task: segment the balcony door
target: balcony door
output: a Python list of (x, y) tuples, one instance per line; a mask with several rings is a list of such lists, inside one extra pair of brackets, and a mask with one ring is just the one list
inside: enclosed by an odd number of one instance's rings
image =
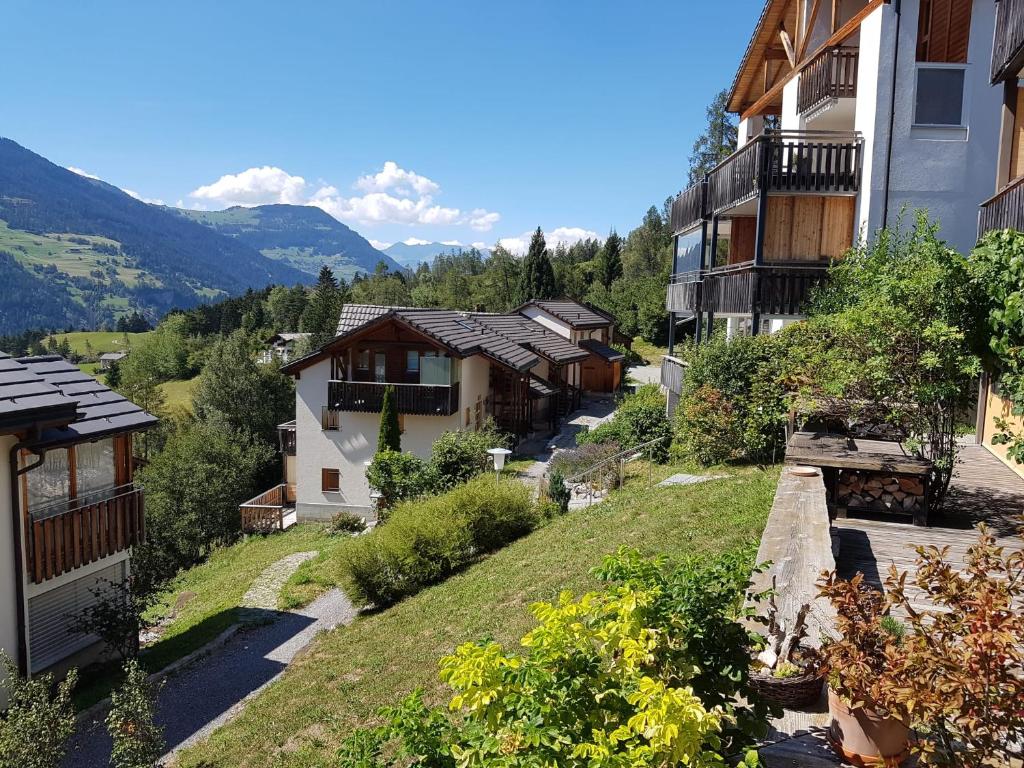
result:
[(374, 382), (383, 383), (387, 381), (387, 354), (379, 352), (374, 354)]

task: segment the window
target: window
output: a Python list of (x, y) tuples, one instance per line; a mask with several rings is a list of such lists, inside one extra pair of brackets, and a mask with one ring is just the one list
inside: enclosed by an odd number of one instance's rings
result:
[(419, 372), (419, 352), (415, 350), (409, 350), (407, 353), (407, 359), (406, 368), (407, 372)]
[(919, 65), (917, 71), (914, 121), (915, 125), (942, 126), (963, 126), (965, 69), (958, 66), (925, 66)]
[(369, 350), (359, 350), (357, 358), (357, 367), (361, 370), (369, 370)]
[(326, 493), (331, 492), (340, 492), (340, 470), (332, 468), (322, 468), (322, 492)]

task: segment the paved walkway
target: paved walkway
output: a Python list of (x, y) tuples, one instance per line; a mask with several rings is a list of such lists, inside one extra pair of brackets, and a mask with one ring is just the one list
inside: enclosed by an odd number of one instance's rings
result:
[[(200, 741), (240, 713), (248, 701), (280, 676), (289, 664), (319, 633), (351, 622), (358, 612), (340, 590), (332, 590), (301, 610), (286, 612), (257, 607), (248, 608), (248, 618), (262, 623), (241, 630), (223, 645), (167, 677), (158, 701), (157, 720), (164, 728), (169, 751), (165, 761), (176, 751)], [(108, 764), (111, 746), (103, 721), (104, 711), (98, 721), (82, 726), (74, 737), (64, 764), (66, 768), (105, 768)], [(266, 594), (262, 592), (255, 598), (265, 602)], [(299, 561), (288, 563), (297, 569)]]
[(615, 412), (615, 399), (610, 396), (589, 396), (584, 399), (580, 408), (568, 415), (558, 433), (551, 437), (526, 440), (519, 447), (519, 451), (522, 455), (531, 456), (536, 459), (535, 463), (520, 473), (520, 477), (533, 487), (538, 487), (552, 457), (557, 450), (576, 448), (576, 434), (592, 428), (610, 419)]
[(641, 384), (647, 384), (649, 383), (660, 384), (661, 378), (661, 371), (660, 364), (656, 365), (650, 365), (634, 366), (627, 369), (627, 377), (632, 380)]

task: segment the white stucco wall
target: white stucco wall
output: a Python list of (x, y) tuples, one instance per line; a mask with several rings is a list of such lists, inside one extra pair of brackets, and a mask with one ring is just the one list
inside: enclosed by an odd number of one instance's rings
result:
[(543, 310), (534, 306), (530, 306), (523, 309), (521, 313), (526, 317), (537, 322), (552, 331), (567, 339), (571, 339), (571, 329), (569, 325)]
[[(0, 575), (0, 646), (12, 659), (17, 660), (18, 647), (17, 597), (15, 583), (15, 546), (11, 522), (14, 512), (11, 508), (11, 481), (8, 457), (16, 439), (12, 436), (0, 436)], [(0, 708), (6, 704), (6, 694), (0, 685)]]
[[(377, 413), (340, 412), (340, 430), (321, 430), (321, 412), (327, 398), (327, 386), (330, 375), (330, 362), (325, 360), (304, 369), (296, 382), (296, 451), (295, 462), (296, 508), (300, 520), (329, 518), (342, 508), (367, 516), (371, 509), (370, 490), (366, 480), (366, 464), (376, 454), (380, 417)], [(445, 431), (465, 428), (466, 407), (470, 408), (472, 427), (477, 397), (486, 400), (489, 387), (489, 360), (478, 355), (460, 361), (460, 408), (450, 416), (403, 415), (402, 449), (425, 459), (429, 458), (434, 441)], [(323, 468), (339, 469), (341, 477), (341, 491), (323, 493), (321, 472)]]
[[(897, 73), (888, 222), (893, 224), (902, 207), (927, 209), (931, 218), (941, 221), (941, 236), (961, 252), (969, 252), (976, 240), (978, 203), (990, 195), (997, 164), (1001, 94), (999, 88), (991, 88), (988, 83), (995, 10), (993, 0), (981, 0), (973, 4), (964, 99), (966, 129), (913, 126), (916, 78), (916, 45), (920, 0), (903, 0), (899, 33), (900, 47)], [(867, 190), (860, 205), (860, 222), (865, 223), (869, 235), (882, 224), (889, 113), (893, 70), (893, 47), (897, 20), (893, 5), (885, 4), (872, 14), (861, 28), (861, 49), (857, 128), (865, 133), (866, 145), (865, 178)], [(873, 72), (875, 76), (875, 99), (870, 99), (870, 83), (864, 82)]]

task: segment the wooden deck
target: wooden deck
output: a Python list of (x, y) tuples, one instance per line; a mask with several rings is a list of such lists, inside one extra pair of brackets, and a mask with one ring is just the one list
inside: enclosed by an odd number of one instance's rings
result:
[[(963, 447), (944, 511), (931, 516), (929, 528), (917, 527), (906, 523), (855, 517), (833, 521), (841, 539), (836, 568), (842, 576), (849, 577), (858, 572), (864, 573), (866, 581), (880, 588), (892, 563), (900, 570), (912, 571), (915, 558), (914, 547), (922, 545), (948, 546), (950, 556), (955, 562), (964, 563), (967, 550), (976, 540), (978, 525), (984, 522), (1004, 546), (1010, 549), (1023, 549), (1024, 481), (982, 446), (970, 444)], [(819, 705), (807, 711), (786, 712), (785, 716), (773, 724), (772, 744), (761, 749), (762, 757), (769, 768), (814, 768), (843, 765), (829, 748), (823, 736), (828, 723), (827, 707), (823, 699)], [(916, 607), (925, 605), (924, 595), (910, 587), (908, 593)]]

